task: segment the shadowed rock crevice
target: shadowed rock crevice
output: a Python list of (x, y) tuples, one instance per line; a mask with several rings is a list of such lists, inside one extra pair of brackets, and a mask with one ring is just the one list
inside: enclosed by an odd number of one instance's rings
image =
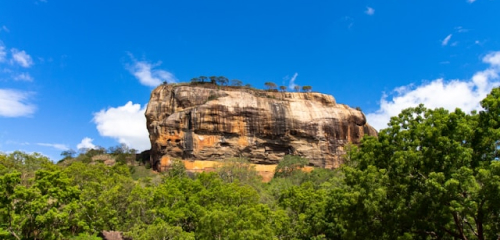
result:
[(220, 160), (233, 157), (247, 157), (252, 163), (265, 164), (276, 164), (287, 154), (299, 155), (309, 159), (311, 165), (326, 168), (334, 168), (339, 166), (345, 153), (344, 146), (348, 143), (358, 144), (365, 134), (376, 136), (377, 132), (366, 123), (366, 118), (362, 112), (342, 104), (337, 104), (333, 96), (317, 93), (291, 93), (271, 92), (241, 88), (226, 88), (218, 89), (199, 86), (185, 86), (163, 85), (153, 90), (146, 114), (148, 128), (151, 144), (151, 164), (156, 171), (164, 168), (170, 158), (178, 158), (196, 160)]

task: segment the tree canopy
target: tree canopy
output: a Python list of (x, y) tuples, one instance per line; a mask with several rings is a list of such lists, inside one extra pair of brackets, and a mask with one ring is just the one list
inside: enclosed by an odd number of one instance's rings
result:
[(269, 90), (274, 90), (278, 87), (277, 86), (275, 83), (271, 82), (265, 82), (265, 84), (264, 84), (268, 89)]
[(304, 92), (311, 92), (312, 88), (311, 86), (303, 86), (302, 89)]
[[(245, 159), (237, 158), (224, 161), (211, 173), (188, 173), (181, 161), (173, 160), (170, 171), (165, 173), (153, 173), (137, 178), (138, 168), (128, 158), (136, 152), (123, 146), (92, 149), (79, 153), (63, 152), (63, 160), (57, 165), (41, 154), (16, 151), (8, 154), (0, 153), (0, 239), (12, 240), (43, 239), (100, 239), (96, 236), (104, 230), (120, 231), (126, 236), (135, 239), (477, 239), (498, 239), (500, 235), (500, 166), (498, 146), (500, 139), (500, 89), (496, 88), (480, 103), (484, 110), (467, 114), (461, 110), (429, 109), (422, 105), (404, 110), (390, 121), (387, 128), (380, 131), (378, 137), (365, 137), (359, 146), (349, 145), (342, 167), (334, 170), (317, 168), (309, 172), (302, 171), (309, 161), (298, 156), (285, 155), (276, 168), (275, 177), (268, 183), (263, 183), (254, 166)], [(91, 160), (93, 156), (103, 153), (128, 157), (112, 166)]]

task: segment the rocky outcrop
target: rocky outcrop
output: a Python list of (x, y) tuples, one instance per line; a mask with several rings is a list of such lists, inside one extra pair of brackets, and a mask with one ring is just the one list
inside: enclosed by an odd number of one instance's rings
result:
[(117, 231), (103, 231), (98, 235), (104, 240), (133, 240), (130, 238), (124, 237), (122, 233)]
[(327, 168), (336, 168), (342, 161), (342, 155), (345, 154), (344, 147), (347, 143), (357, 144), (365, 134), (376, 136), (377, 132), (366, 123), (366, 118), (362, 112), (342, 104), (337, 104), (333, 96), (317, 93), (271, 92), (246, 88), (222, 87), (211, 85), (192, 86), (188, 85), (162, 85), (153, 90), (146, 112), (147, 123), (151, 144), (151, 164), (157, 171), (167, 167), (171, 158), (198, 160), (217, 160), (235, 157), (245, 157), (255, 164), (276, 164), (287, 154), (299, 155), (309, 159), (311, 166)]

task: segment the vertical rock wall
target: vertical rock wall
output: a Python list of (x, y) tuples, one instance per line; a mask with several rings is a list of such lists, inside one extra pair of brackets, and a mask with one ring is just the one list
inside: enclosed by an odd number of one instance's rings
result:
[(276, 164), (287, 154), (300, 155), (310, 160), (310, 164), (317, 167), (330, 168), (338, 167), (342, 160), (345, 145), (350, 142), (356, 145), (365, 134), (376, 136), (377, 132), (367, 124), (364, 113), (342, 104), (337, 104), (332, 96), (318, 93), (291, 93), (271, 92), (242, 88), (225, 87), (220, 89), (215, 86), (161, 85), (153, 91), (146, 112), (147, 124), (151, 142), (151, 165), (157, 170), (167, 167), (171, 158), (198, 160), (218, 160), (235, 157), (245, 157), (255, 164)]

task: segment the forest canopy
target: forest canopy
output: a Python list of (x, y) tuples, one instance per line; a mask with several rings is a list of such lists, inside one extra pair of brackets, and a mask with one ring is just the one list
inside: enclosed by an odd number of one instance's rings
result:
[[(212, 173), (188, 174), (182, 164), (174, 163), (172, 170), (164, 174), (154, 174), (138, 178), (134, 176), (134, 170), (123, 160), (112, 166), (90, 161), (69, 161), (65, 164), (55, 164), (41, 154), (18, 152), (0, 154), (0, 239), (98, 239), (96, 235), (105, 230), (116, 230), (133, 239), (500, 239), (500, 164), (499, 158), (500, 122), (500, 88), (495, 88), (481, 103), (482, 111), (466, 113), (458, 109), (451, 112), (444, 109), (429, 109), (422, 105), (404, 110), (390, 121), (387, 128), (380, 131), (378, 138), (366, 137), (359, 146), (351, 146), (345, 157), (345, 163), (337, 170), (315, 169), (309, 173), (295, 170), (307, 164), (307, 160), (296, 156), (285, 156), (274, 178), (270, 183), (262, 183), (254, 168), (244, 159), (235, 159), (225, 162)], [(75, 158), (69, 152), (64, 156), (68, 159), (89, 159), (86, 154), (95, 154), (89, 150)]]

